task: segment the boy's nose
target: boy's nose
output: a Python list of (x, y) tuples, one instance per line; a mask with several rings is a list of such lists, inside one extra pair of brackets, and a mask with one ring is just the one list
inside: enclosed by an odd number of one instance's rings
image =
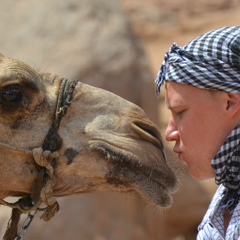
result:
[(179, 133), (176, 125), (172, 118), (172, 116), (169, 120), (169, 122), (165, 132), (165, 137), (166, 141), (177, 141), (179, 138)]

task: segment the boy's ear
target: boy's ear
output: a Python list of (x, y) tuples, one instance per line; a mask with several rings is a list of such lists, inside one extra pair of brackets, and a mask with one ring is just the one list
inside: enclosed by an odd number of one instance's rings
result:
[(236, 114), (240, 114), (240, 94), (237, 94), (227, 93), (227, 107), (226, 109), (230, 115), (230, 117), (232, 117), (236, 115)]

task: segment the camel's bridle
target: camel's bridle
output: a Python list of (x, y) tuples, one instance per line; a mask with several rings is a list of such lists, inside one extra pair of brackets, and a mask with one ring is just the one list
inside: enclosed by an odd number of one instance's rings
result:
[[(26, 150), (28, 153), (31, 152), (36, 163), (39, 173), (38, 177), (34, 183), (29, 197), (21, 197), (16, 203), (9, 203), (0, 198), (0, 204), (7, 206), (12, 208), (12, 215), (9, 221), (7, 229), (3, 238), (5, 240), (19, 240), (23, 238), (31, 222), (37, 211), (43, 211), (41, 218), (46, 221), (51, 219), (59, 209), (59, 205), (55, 198), (52, 196), (53, 188), (55, 184), (55, 179), (54, 172), (58, 163), (58, 151), (62, 146), (62, 141), (58, 133), (59, 125), (63, 116), (65, 115), (73, 97), (73, 93), (78, 81), (70, 81), (66, 79), (62, 79), (59, 91), (58, 96), (54, 119), (52, 125), (47, 134), (43, 143), (42, 147), (36, 148), (32, 150)], [(18, 233), (18, 226), (21, 214), (28, 214), (28, 217)], [(47, 206), (43, 208), (39, 208), (43, 202)], [(7, 148), (11, 148), (10, 146), (2, 144), (1, 145)]]

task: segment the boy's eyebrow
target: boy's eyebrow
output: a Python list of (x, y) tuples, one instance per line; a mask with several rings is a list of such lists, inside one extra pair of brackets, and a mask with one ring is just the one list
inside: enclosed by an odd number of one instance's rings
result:
[(170, 105), (166, 104), (166, 105), (169, 110), (173, 110), (177, 108), (179, 106), (177, 105)]
[(169, 103), (168, 100), (167, 102), (165, 98), (165, 103), (168, 109), (173, 109), (179, 106), (181, 105), (177, 102)]
[(181, 108), (182, 106), (182, 104), (177, 102), (175, 103), (170, 104), (166, 102), (165, 101), (166, 106), (169, 110), (173, 110), (177, 108)]

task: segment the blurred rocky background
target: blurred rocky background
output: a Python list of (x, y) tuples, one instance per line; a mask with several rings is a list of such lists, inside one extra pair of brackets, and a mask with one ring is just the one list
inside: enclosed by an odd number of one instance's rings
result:
[[(109, 90), (141, 106), (147, 114), (160, 128), (163, 134), (169, 114), (166, 110), (163, 103), (163, 96), (156, 98), (154, 80), (160, 66), (164, 55), (174, 41), (181, 46), (198, 36), (210, 30), (227, 25), (239, 25), (240, 19), (240, 0), (234, 0), (147, 0), (41, 0), (2, 0), (0, 4), (0, 52), (8, 56), (22, 60), (41, 71), (57, 73), (71, 79), (78, 79), (83, 82)], [(67, 239), (76, 240), (187, 240), (196, 239), (197, 228), (207, 208), (216, 187), (213, 181), (196, 182), (188, 176), (183, 166), (176, 161), (176, 157), (171, 153), (171, 145), (166, 143), (166, 149), (170, 164), (178, 170), (181, 181), (180, 189), (174, 196), (174, 205), (168, 209), (160, 209), (145, 202), (135, 195), (111, 193), (98, 193), (69, 197), (60, 199), (61, 211), (49, 222), (44, 222), (37, 216), (26, 234), (25, 239), (44, 240), (63, 240)], [(3, 234), (10, 214), (9, 209), (0, 207), (0, 238)]]

